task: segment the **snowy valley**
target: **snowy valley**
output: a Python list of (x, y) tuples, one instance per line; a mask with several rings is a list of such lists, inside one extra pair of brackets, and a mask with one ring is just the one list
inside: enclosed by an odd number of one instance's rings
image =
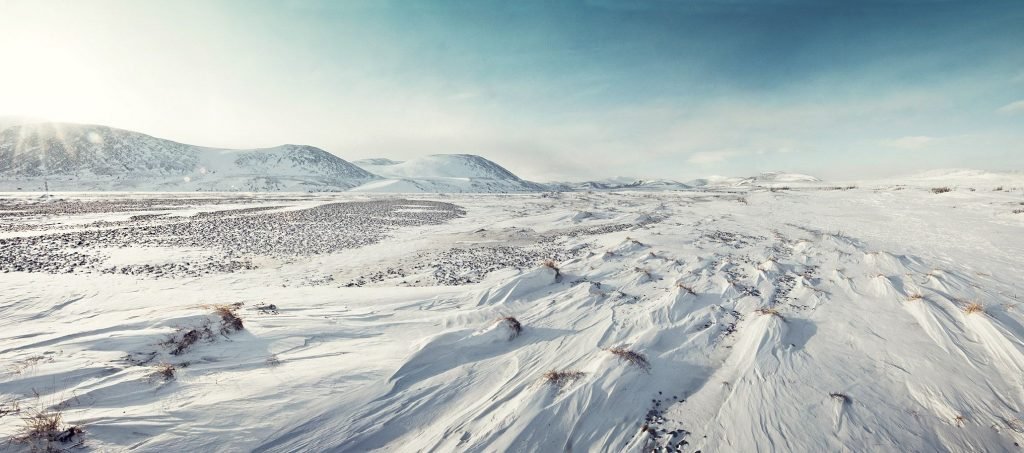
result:
[[(612, 191), (506, 194), (190, 194), (66, 193), (50, 198), (9, 193), (0, 198), (0, 279), (4, 291), (0, 383), (0, 435), (18, 439), (25, 413), (58, 413), (67, 442), (49, 442), (63, 449), (77, 444), (87, 451), (705, 451), (1014, 451), (1024, 442), (1024, 322), (1019, 275), (1024, 268), (1024, 182), (999, 187), (963, 186), (936, 194), (930, 178), (925, 185), (874, 184), (766, 188), (751, 184), (683, 191)], [(0, 446), (19, 452), (34, 440)]]

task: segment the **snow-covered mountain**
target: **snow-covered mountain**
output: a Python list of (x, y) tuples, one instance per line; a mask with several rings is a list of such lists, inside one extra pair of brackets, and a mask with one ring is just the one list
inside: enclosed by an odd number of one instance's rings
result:
[(374, 175), (334, 155), (315, 147), (299, 145), (284, 145), (271, 148), (244, 150), (215, 149), (184, 144), (130, 131), (95, 125), (45, 123), (10, 127), (0, 132), (0, 189), (41, 190), (45, 181), (52, 190), (131, 190), (182, 191), (205, 190), (228, 191), (266, 191), (270, 190), (321, 191), (345, 190), (375, 179)]
[(366, 159), (353, 162), (365, 170), (386, 179), (368, 183), (352, 190), (367, 192), (416, 192), (433, 193), (458, 192), (473, 193), (529, 192), (548, 190), (546, 186), (523, 180), (497, 163), (477, 155), (465, 154), (434, 154), (402, 162), (381, 158)]

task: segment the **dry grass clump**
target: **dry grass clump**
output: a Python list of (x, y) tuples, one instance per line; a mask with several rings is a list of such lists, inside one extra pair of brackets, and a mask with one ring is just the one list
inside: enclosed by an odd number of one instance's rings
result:
[(214, 314), (220, 316), (222, 322), (221, 325), (221, 334), (227, 334), (245, 329), (244, 328), (243, 322), (237, 313), (243, 304), (241, 303), (234, 303), (236, 304), (224, 305), (213, 305)]
[(692, 286), (686, 284), (682, 282), (677, 282), (675, 286), (682, 291), (692, 295), (696, 295), (696, 293)]
[(1014, 214), (1020, 214), (1024, 213), (1024, 209), (1016, 209), (1011, 212)]
[(585, 376), (585, 373), (581, 371), (571, 370), (550, 370), (544, 373), (543, 378), (544, 381), (549, 384), (560, 388), (568, 384)]
[(153, 375), (154, 377), (163, 379), (165, 381), (169, 381), (174, 379), (176, 375), (176, 371), (177, 367), (173, 364), (167, 362), (163, 362), (154, 366), (154, 370)]
[(838, 392), (830, 392), (830, 397), (842, 403), (846, 403), (850, 401), (850, 399), (846, 394)]
[(972, 302), (964, 307), (964, 312), (967, 314), (984, 314), (984, 306), (977, 302)]
[(924, 298), (923, 294), (919, 293), (911, 293), (911, 294), (907, 296), (907, 301), (910, 302), (922, 300)]
[(616, 356), (619, 360), (636, 367), (646, 372), (650, 372), (651, 366), (645, 355), (641, 353), (620, 347), (617, 347), (606, 350)]
[(163, 344), (171, 348), (170, 354), (175, 355), (181, 355), (187, 351), (197, 342), (202, 339), (211, 339), (214, 335), (208, 324), (202, 327), (188, 330), (178, 338), (176, 334), (167, 339)]
[(966, 422), (966, 418), (962, 415), (957, 415), (953, 420), (956, 425), (956, 426), (961, 427), (965, 426)]
[(559, 266), (557, 262), (551, 259), (546, 259), (540, 264), (544, 267), (554, 270), (556, 278), (561, 276)]
[(776, 316), (783, 320), (783, 317), (776, 308), (759, 308), (754, 312), (764, 315)]
[(938, 194), (952, 192), (953, 189), (949, 187), (936, 187), (931, 189), (931, 193)]
[(53, 443), (69, 443), (84, 432), (80, 427), (72, 425), (66, 425), (63, 420), (63, 416), (61, 410), (43, 410), (29, 409), (22, 418), (23, 424), (19, 434), (12, 438), (14, 442), (29, 445), (30, 451), (53, 452), (63, 451), (63, 449)]
[(515, 317), (511, 316), (504, 316), (498, 320), (503, 323), (508, 327), (510, 331), (509, 338), (510, 341), (516, 338), (521, 334), (522, 330), (522, 325)]

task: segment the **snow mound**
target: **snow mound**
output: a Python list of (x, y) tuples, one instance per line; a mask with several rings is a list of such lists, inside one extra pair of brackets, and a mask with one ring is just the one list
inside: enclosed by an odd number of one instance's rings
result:
[(359, 187), (354, 190), (364, 192), (417, 193), (483, 193), (528, 192), (545, 190), (544, 186), (523, 180), (500, 165), (480, 156), (467, 154), (436, 154), (401, 162), (381, 158), (363, 160), (356, 163), (363, 169), (387, 179)]

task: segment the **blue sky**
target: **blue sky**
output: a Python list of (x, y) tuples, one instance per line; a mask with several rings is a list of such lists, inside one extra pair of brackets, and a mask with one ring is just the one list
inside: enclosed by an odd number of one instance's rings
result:
[(0, 0), (0, 54), (7, 55), (0, 77), (0, 114), (105, 124), (190, 143), (226, 147), (253, 147), (292, 143), (313, 144), (351, 160), (366, 157), (408, 158), (431, 153), (474, 153), (484, 155), (533, 180), (580, 179), (620, 175), (688, 179), (712, 174), (743, 175), (777, 168), (837, 179), (898, 175), (942, 166), (1024, 171), (1024, 1), (873, 1), (735, 0), (498, 2), (478, 1), (22, 1)]

